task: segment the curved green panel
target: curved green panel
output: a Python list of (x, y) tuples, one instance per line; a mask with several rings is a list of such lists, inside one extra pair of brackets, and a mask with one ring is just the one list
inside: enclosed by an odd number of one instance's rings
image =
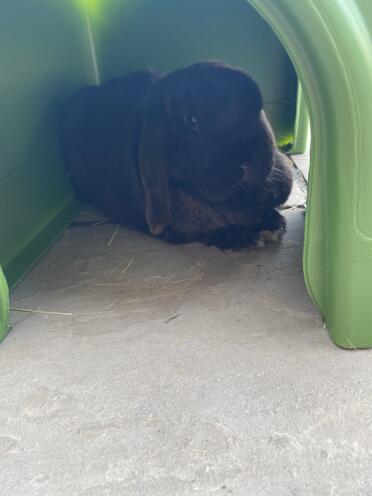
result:
[(299, 2), (291, 0), (249, 0), (273, 27), (286, 47), (297, 69), (310, 113), (312, 137), (311, 164), (308, 207), (305, 235), (304, 266), (306, 280), (309, 290), (325, 318), (328, 327), (335, 342), (345, 348), (372, 347), (372, 210), (371, 206), (372, 190), (372, 141), (370, 136), (372, 120), (372, 3), (364, 0), (303, 0)]
[(1, 268), (0, 266), (0, 340), (5, 336), (8, 331), (9, 307), (9, 299), (8, 288), (6, 280)]

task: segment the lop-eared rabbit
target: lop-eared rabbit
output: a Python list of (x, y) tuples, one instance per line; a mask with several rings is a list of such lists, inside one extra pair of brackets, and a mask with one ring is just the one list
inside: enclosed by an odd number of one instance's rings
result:
[(263, 101), (258, 85), (244, 71), (215, 62), (201, 62), (162, 76), (148, 70), (131, 73), (98, 86), (90, 86), (77, 91), (63, 106), (60, 123), (62, 150), (76, 188), (87, 199), (99, 207), (114, 221), (176, 243), (199, 241), (225, 249), (244, 247), (256, 241), (266, 232), (266, 238), (274, 238), (285, 229), (285, 221), (276, 209), (288, 199), (292, 184), (292, 177), (288, 158), (277, 150), (272, 130), (263, 110)]

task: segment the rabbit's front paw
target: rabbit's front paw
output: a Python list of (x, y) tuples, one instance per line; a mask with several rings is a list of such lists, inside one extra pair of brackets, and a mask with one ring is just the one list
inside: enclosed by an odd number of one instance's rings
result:
[(284, 217), (277, 211), (273, 210), (270, 214), (266, 216), (261, 226), (258, 237), (258, 244), (263, 247), (267, 244), (277, 242), (281, 240), (283, 236), (286, 231), (286, 221)]

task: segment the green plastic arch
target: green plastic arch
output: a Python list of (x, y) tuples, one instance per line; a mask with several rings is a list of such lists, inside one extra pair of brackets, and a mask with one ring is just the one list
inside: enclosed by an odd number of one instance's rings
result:
[[(364, 0), (248, 0), (274, 29), (284, 44), (296, 67), (310, 114), (312, 133), (312, 156), (308, 208), (305, 233), (304, 264), (305, 277), (309, 291), (325, 319), (335, 343), (346, 348), (372, 347), (372, 209), (369, 205), (369, 197), (372, 204), (372, 139), (369, 135), (372, 122), (372, 3)], [(8, 291), (4, 276), (0, 270), (0, 338), (8, 330)], [(89, 5), (92, 11), (96, 12), (101, 0), (75, 0), (81, 4)]]
[(344, 348), (361, 348), (372, 347), (372, 140), (371, 136), (372, 116), (372, 2), (361, 0), (249, 0), (278, 34), (294, 63), (299, 76), (310, 115), (312, 134), (311, 164), (308, 207), (305, 232), (304, 265), (305, 278), (309, 291), (322, 313), (335, 343)]

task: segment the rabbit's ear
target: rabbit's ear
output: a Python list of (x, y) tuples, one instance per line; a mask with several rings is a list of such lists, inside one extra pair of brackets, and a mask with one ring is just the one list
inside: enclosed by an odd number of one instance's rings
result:
[(156, 235), (160, 235), (170, 223), (171, 219), (171, 204), (169, 188), (169, 179), (170, 165), (167, 156), (167, 147), (169, 132), (168, 115), (165, 107), (159, 104), (147, 109), (143, 114), (139, 147), (139, 167), (145, 198), (145, 216), (151, 234)]

